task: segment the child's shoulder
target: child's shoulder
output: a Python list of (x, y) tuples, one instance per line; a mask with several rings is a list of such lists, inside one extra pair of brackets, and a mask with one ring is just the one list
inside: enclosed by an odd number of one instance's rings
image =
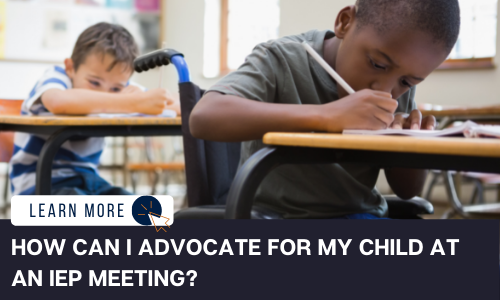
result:
[(49, 76), (60, 77), (68, 78), (68, 76), (64, 68), (60, 66), (56, 65), (46, 68), (41, 78)]
[(255, 47), (252, 53), (251, 57), (255, 57), (257, 62), (260, 61), (267, 61), (267, 64), (273, 63), (277, 66), (289, 65), (292, 69), (301, 69), (306, 68), (309, 64), (309, 57), (305, 49), (301, 43), (305, 41), (316, 51), (321, 54), (323, 53), (324, 40), (333, 37), (334, 33), (329, 30), (309, 30), (311, 31), (296, 35), (291, 35), (283, 37), (260, 44)]
[(259, 70), (266, 70), (270, 73), (277, 74), (291, 70), (295, 73), (299, 73), (308, 70), (310, 66), (309, 56), (302, 44), (305, 41), (310, 44), (312, 48), (322, 55), (323, 52), (324, 40), (333, 37), (334, 33), (328, 30), (312, 30), (301, 34), (286, 36), (257, 45), (251, 54), (247, 58), (246, 63), (258, 66)]
[(53, 67), (48, 69), (48, 70), (52, 70), (52, 71), (62, 75), (67, 76), (67, 74), (64, 68), (61, 67), (56, 65), (57, 66), (53, 66)]
[(72, 88), (71, 80), (68, 76), (64, 68), (61, 67), (56, 65), (57, 66), (52, 66), (46, 69), (45, 71), (38, 81), (38, 86), (40, 87), (47, 84), (54, 83), (59, 84), (63, 86), (67, 89)]
[(334, 36), (333, 32), (329, 30), (312, 30), (296, 35), (290, 35), (263, 43), (257, 45), (263, 47), (271, 51), (276, 50), (284, 51), (283, 50), (295, 52), (298, 50), (303, 51), (304, 49), (301, 43), (306, 40), (314, 48), (321, 48), (323, 44), (324, 40)]
[(59, 66), (52, 66), (47, 68), (38, 80), (30, 92), (28, 96), (24, 101), (22, 107), (22, 114), (29, 114), (38, 115), (49, 112), (43, 105), (40, 100), (41, 95), (46, 91), (50, 89), (57, 89), (64, 90), (72, 88), (72, 84), (71, 80), (68, 76), (63, 68)]

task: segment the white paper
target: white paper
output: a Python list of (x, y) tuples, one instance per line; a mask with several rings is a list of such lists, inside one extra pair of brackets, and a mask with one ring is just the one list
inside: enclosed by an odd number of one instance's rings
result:
[(473, 137), (468, 132), (473, 132), (472, 130), (476, 128), (481, 128), (486, 126), (479, 125), (471, 121), (466, 121), (461, 125), (454, 127), (449, 128), (442, 130), (418, 130), (396, 129), (370, 130), (344, 130), (342, 134), (351, 135), (399, 135), (419, 137), (434, 137), (457, 136), (462, 136)]

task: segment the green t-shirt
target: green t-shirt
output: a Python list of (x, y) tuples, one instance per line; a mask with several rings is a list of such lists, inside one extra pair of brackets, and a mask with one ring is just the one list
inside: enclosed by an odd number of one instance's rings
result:
[[(370, 213), (381, 217), (387, 215), (387, 204), (385, 200), (374, 187), (378, 177), (380, 169), (358, 164), (315, 164), (313, 165), (284, 165), (272, 171), (263, 181), (256, 194), (255, 202), (281, 212), (285, 218), (329, 218), (358, 213)], [(299, 35), (285, 37), (257, 45), (238, 70), (227, 75), (209, 90), (262, 102), (296, 104), (322, 104), (338, 100), (338, 96), (336, 83), (320, 65), (308, 54), (300, 43), (305, 40), (322, 56), (324, 40), (335, 37), (333, 31), (320, 31), (315, 30)], [(260, 140), (242, 142), (241, 165), (253, 154), (265, 146)], [(416, 106), (413, 100), (415, 91), (411, 90), (399, 98), (398, 112), (410, 113)]]

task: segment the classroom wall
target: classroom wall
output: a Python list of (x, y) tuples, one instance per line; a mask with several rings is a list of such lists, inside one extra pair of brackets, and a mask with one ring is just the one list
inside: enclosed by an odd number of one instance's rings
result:
[[(163, 6), (164, 26), (164, 41), (166, 41), (168, 48), (176, 49), (184, 54), (190, 70), (192, 81), (203, 88), (207, 88), (215, 83), (218, 79), (208, 79), (203, 76), (203, 72), (204, 14), (204, 0), (167, 0)], [(169, 65), (164, 69), (164, 86), (173, 91), (178, 91), (177, 87), (178, 77), (174, 67)]]

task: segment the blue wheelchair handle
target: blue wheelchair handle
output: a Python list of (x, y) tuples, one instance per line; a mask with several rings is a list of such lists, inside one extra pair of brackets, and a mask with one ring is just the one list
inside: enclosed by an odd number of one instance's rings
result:
[(176, 67), (178, 74), (180, 83), (186, 82), (190, 82), (190, 75), (188, 67), (183, 54), (172, 49), (161, 49), (149, 53), (139, 57), (134, 60), (134, 68), (136, 72), (140, 73), (144, 71), (158, 67), (169, 65), (171, 63)]

